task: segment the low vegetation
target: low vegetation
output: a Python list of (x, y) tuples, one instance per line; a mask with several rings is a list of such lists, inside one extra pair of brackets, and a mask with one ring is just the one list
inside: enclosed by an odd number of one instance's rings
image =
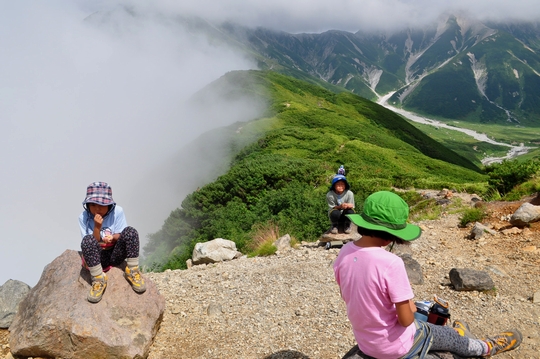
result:
[[(519, 161), (505, 161), (486, 167), (486, 171), (489, 176), (488, 184), (494, 189), (497, 190), (501, 197), (508, 199), (517, 199), (532, 192), (523, 193), (522, 190), (530, 191), (533, 187), (536, 191), (536, 185), (528, 181), (532, 180), (536, 175), (540, 169), (540, 160), (534, 159), (533, 160)], [(519, 188), (515, 187), (521, 185)]]
[(470, 223), (481, 222), (486, 216), (487, 215), (484, 208), (468, 208), (464, 209), (460, 218), (460, 227), (465, 227)]

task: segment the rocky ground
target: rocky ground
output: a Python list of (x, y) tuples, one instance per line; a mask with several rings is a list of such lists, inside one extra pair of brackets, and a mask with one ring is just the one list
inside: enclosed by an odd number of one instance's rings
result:
[[(355, 343), (344, 304), (340, 298), (338, 287), (334, 280), (332, 265), (340, 249), (326, 249), (313, 242), (303, 242), (299, 247), (266, 258), (245, 258), (214, 265), (196, 266), (189, 270), (146, 274), (157, 286), (168, 302), (164, 319), (150, 352), (149, 359), (182, 358), (255, 358), (274, 359), (303, 358), (340, 359)], [(486, 234), (478, 240), (467, 239), (470, 229), (458, 227), (459, 215), (446, 213), (436, 220), (418, 222), (424, 230), (422, 236), (406, 249), (421, 264), (424, 276), (424, 285), (413, 285), (416, 300), (431, 299), (435, 294), (449, 301), (452, 319), (462, 319), (469, 323), (473, 333), (480, 337), (516, 327), (523, 333), (524, 339), (520, 349), (499, 355), (498, 358), (540, 358), (540, 303), (533, 303), (532, 297), (540, 288), (540, 231), (536, 225), (520, 233), (504, 235), (499, 231), (509, 226), (506, 215), (513, 213), (521, 203), (486, 203), (490, 217), (483, 223), (490, 223), (499, 230), (496, 235)], [(448, 273), (453, 268), (469, 268), (488, 272), (497, 286), (494, 290), (487, 292), (456, 292), (449, 284)], [(3, 357), (9, 352), (8, 331), (0, 331), (0, 347)]]

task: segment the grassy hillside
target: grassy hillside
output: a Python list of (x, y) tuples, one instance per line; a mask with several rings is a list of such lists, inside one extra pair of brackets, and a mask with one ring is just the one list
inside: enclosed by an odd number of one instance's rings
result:
[[(448, 187), (481, 191), (486, 182), (486, 176), (471, 162), (444, 147), (389, 110), (358, 96), (345, 92), (337, 94), (317, 86), (273, 72), (250, 71), (230, 73), (209, 87), (230, 86), (230, 93), (237, 94), (242, 93), (250, 98), (266, 101), (268, 105), (265, 117), (244, 124), (241, 131), (222, 131), (230, 136), (231, 167), (227, 173), (189, 195), (165, 221), (162, 229), (152, 235), (144, 250), (147, 266), (155, 270), (185, 267), (185, 260), (190, 258), (195, 243), (219, 237), (235, 241), (240, 251), (249, 251), (252, 239), (265, 231), (273, 230), (282, 235), (286, 233), (300, 240), (316, 240), (327, 228), (328, 222), (324, 197), (332, 177), (340, 165), (344, 165), (359, 208), (367, 195), (376, 190), (410, 186), (436, 188)], [(249, 136), (251, 143), (245, 147), (245, 136)]]

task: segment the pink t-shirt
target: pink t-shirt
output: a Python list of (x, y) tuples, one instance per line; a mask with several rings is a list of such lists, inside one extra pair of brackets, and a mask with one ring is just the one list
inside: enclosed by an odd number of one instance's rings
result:
[(396, 309), (394, 304), (411, 299), (414, 297), (402, 259), (380, 247), (358, 247), (352, 242), (348, 242), (341, 250), (334, 264), (335, 278), (340, 287), (343, 299), (346, 303), (348, 315), (358, 347), (366, 354), (381, 359), (396, 359), (407, 353), (412, 346), (416, 329), (414, 323), (407, 327), (401, 326), (398, 321)]

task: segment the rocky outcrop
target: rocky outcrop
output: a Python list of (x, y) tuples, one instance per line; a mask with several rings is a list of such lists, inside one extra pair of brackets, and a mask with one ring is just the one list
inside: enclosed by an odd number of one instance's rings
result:
[(287, 234), (279, 238), (273, 243), (275, 247), (276, 247), (278, 251), (283, 251), (291, 249), (291, 238), (289, 234)]
[(145, 358), (161, 323), (165, 307), (165, 300), (152, 281), (146, 278), (147, 291), (142, 294), (135, 293), (123, 276), (123, 269), (114, 267), (108, 273), (108, 285), (101, 301), (95, 305), (85, 300), (90, 287), (90, 273), (81, 267), (81, 259), (78, 251), (66, 250), (63, 254), (46, 266), (38, 283), (20, 303), (19, 310), (10, 328), (10, 347), (14, 356), (98, 359), (113, 358)]
[(30, 291), (31, 287), (20, 281), (10, 279), (0, 286), (0, 328), (9, 328), (17, 312), (19, 303), (28, 293)]
[(420, 285), (424, 283), (423, 272), (420, 264), (409, 254), (400, 254), (399, 256), (401, 257), (405, 265), (409, 281), (412, 284), (416, 284)]
[(530, 203), (526, 202), (521, 205), (516, 212), (512, 215), (510, 219), (510, 223), (515, 226), (522, 227), (530, 223), (536, 222), (540, 220), (540, 206), (536, 206)]
[[(342, 357), (342, 359), (377, 359), (363, 353), (356, 344), (353, 348)], [(455, 354), (448, 352), (429, 352), (425, 357), (425, 359), (462, 359), (461, 357)]]
[(449, 277), (451, 282), (455, 290), (460, 291), (481, 291), (492, 290), (495, 286), (493, 281), (487, 272), (481, 271), (465, 268), (453, 268), (450, 270)]
[(342, 228), (339, 228), (338, 234), (331, 234), (330, 229), (323, 233), (319, 239), (319, 241), (323, 243), (341, 241), (342, 243), (346, 243), (350, 241), (360, 240), (361, 236), (358, 232), (358, 227), (352, 222), (350, 228), (350, 233), (344, 233)]
[(235, 242), (221, 238), (217, 238), (210, 241), (196, 244), (192, 254), (192, 263), (196, 265), (214, 263), (231, 260), (243, 254), (239, 252), (238, 253)]
[(483, 233), (488, 233), (492, 235), (496, 235), (496, 231), (495, 231), (484, 225), (480, 223), (476, 222), (475, 222), (471, 231), (469, 238), (475, 240), (480, 238), (485, 234)]

